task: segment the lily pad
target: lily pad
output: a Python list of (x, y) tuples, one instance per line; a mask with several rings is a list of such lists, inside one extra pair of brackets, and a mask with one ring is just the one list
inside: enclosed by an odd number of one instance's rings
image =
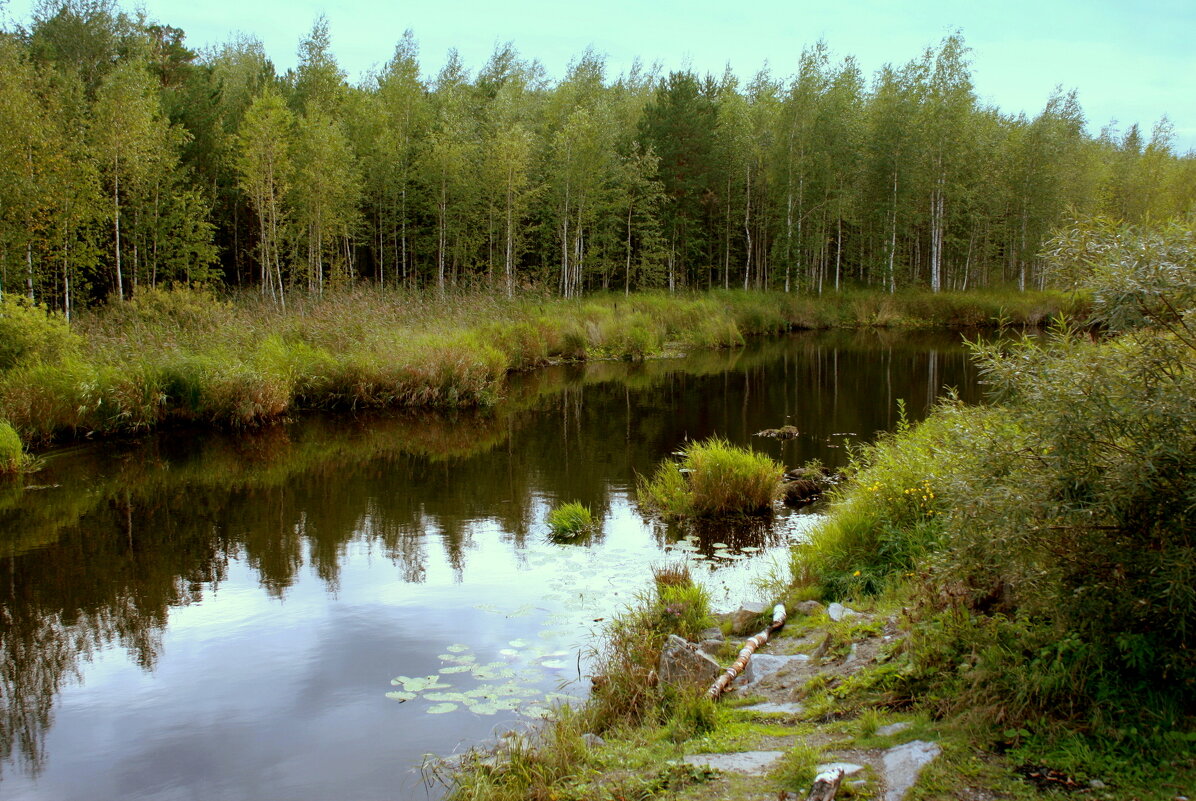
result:
[(429, 714), (442, 714), (454, 711), (459, 708), (457, 704), (445, 702), (434, 704), (425, 711)]
[(527, 647), (529, 643), (525, 640), (521, 639), (516, 639), (509, 642), (509, 645), (513, 648), (518, 649)]
[(453, 653), (464, 653), (470, 650), (469, 646), (462, 644), (453, 644), (448, 646), (446, 650)]
[(568, 667), (568, 664), (561, 660), (557, 659), (547, 659), (540, 662), (544, 667), (555, 670), (564, 669)]
[(387, 698), (401, 702), (413, 700), (418, 696), (414, 693), (403, 691), (392, 691), (385, 694)]
[(439, 669), (438, 673), (443, 674), (453, 674), (469, 672), (473, 669), (472, 665), (467, 664), (463, 665), (457, 665), (447, 666)]

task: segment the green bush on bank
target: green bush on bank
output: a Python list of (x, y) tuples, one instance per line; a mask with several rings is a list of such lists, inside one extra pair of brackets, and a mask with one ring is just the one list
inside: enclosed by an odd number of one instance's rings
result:
[(29, 461), (29, 457), (25, 452), (19, 435), (8, 422), (0, 419), (0, 476), (18, 473), (26, 467)]
[(666, 518), (739, 514), (771, 514), (780, 492), (783, 466), (771, 457), (732, 445), (723, 438), (713, 437), (704, 441), (691, 443), (681, 451), (679, 460), (668, 459), (661, 463), (650, 478), (641, 477), (637, 483), (637, 497), (643, 506)]
[(832, 596), (873, 593), (902, 584), (915, 601), (908, 674), (938, 711), (967, 711), (994, 723), (1054, 718), (1141, 752), (1167, 753), (1168, 732), (1190, 730), (1196, 701), (1196, 542), (1192, 537), (1196, 490), (1196, 258), (1191, 224), (1146, 230), (1100, 224), (1066, 232), (1056, 242), (1058, 260), (1082, 279), (1093, 295), (1095, 315), (1112, 335), (1102, 340), (1060, 324), (1046, 343), (1013, 338), (974, 348), (976, 357), (993, 395), (993, 406), (972, 408), (946, 402), (918, 427), (905, 428), (859, 454), (853, 481), (839, 492), (827, 523), (794, 556), (794, 576)]

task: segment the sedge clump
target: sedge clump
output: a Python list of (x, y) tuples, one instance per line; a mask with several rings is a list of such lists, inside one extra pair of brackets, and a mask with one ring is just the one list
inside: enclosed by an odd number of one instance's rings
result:
[(637, 490), (640, 503), (665, 518), (699, 517), (744, 514), (771, 514), (776, 500), (780, 495), (783, 466), (772, 458), (749, 449), (735, 446), (719, 436), (689, 445), (680, 452), (680, 459), (664, 461), (650, 478), (640, 478)]
[(550, 531), (550, 537), (556, 542), (571, 542), (587, 537), (592, 534), (595, 528), (595, 520), (590, 509), (578, 502), (568, 502), (560, 505), (550, 511), (547, 516), (547, 521)]

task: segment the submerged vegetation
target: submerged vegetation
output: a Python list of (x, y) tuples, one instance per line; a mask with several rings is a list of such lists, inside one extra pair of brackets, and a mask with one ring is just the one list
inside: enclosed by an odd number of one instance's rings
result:
[(775, 502), (780, 495), (783, 466), (773, 458), (731, 444), (723, 438), (715, 437), (705, 441), (689, 443), (678, 455), (679, 460), (664, 460), (650, 478), (640, 477), (637, 492), (640, 504), (666, 518), (713, 516), (737, 514), (771, 514)]
[(677, 295), (649, 293), (556, 300), (533, 294), (509, 299), (474, 293), (439, 296), (362, 288), (293, 301), (285, 311), (252, 296), (227, 301), (205, 288), (177, 287), (170, 290), (142, 289), (129, 301), (77, 317), (69, 327), (61, 315), (7, 296), (0, 313), (0, 326), (8, 335), (0, 366), (0, 411), (27, 440), (38, 441), (97, 433), (138, 432), (173, 422), (240, 426), (260, 424), (303, 409), (400, 406), (458, 407), (491, 405), (505, 389), (505, 375), (556, 361), (635, 359), (692, 349), (738, 346), (748, 337), (797, 329), (881, 325), (978, 325), (1006, 318), (1033, 325), (1079, 302), (1060, 293), (909, 293), (847, 293), (816, 298), (791, 294), (735, 291)]

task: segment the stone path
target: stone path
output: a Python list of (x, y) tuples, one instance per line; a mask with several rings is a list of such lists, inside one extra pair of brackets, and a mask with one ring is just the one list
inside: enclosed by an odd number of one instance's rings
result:
[[(834, 648), (824, 629), (816, 628), (794, 637), (782, 629), (752, 660), (747, 671), (733, 685), (724, 702), (733, 703), (735, 697), (762, 696), (763, 700), (738, 709), (753, 719), (796, 726), (806, 714), (806, 707), (800, 699), (809, 679), (821, 675), (829, 684), (851, 675), (874, 663), (883, 646), (901, 636), (894, 622), (889, 620), (876, 636), (866, 636), (846, 648), (844, 643)], [(823, 753), (826, 760), (816, 771), (842, 770), (844, 785), (869, 797), (886, 801), (903, 801), (924, 767), (942, 753), (938, 744), (914, 739), (900, 743), (912, 724), (905, 720), (876, 728), (876, 736), (898, 741), (888, 748), (864, 749), (835, 746), (845, 741), (841, 724), (835, 733), (823, 733), (809, 722), (790, 737), (768, 737), (771, 748), (791, 748), (802, 744), (827, 747)], [(766, 777), (783, 760), (786, 750), (747, 750), (736, 752), (686, 754), (684, 763), (716, 770), (721, 776), (704, 786), (679, 794), (680, 799), (726, 799), (730, 801), (785, 798), (804, 800), (805, 795), (778, 794)], [(872, 617), (838, 605), (832, 605), (830, 617), (855, 623), (873, 623)]]

